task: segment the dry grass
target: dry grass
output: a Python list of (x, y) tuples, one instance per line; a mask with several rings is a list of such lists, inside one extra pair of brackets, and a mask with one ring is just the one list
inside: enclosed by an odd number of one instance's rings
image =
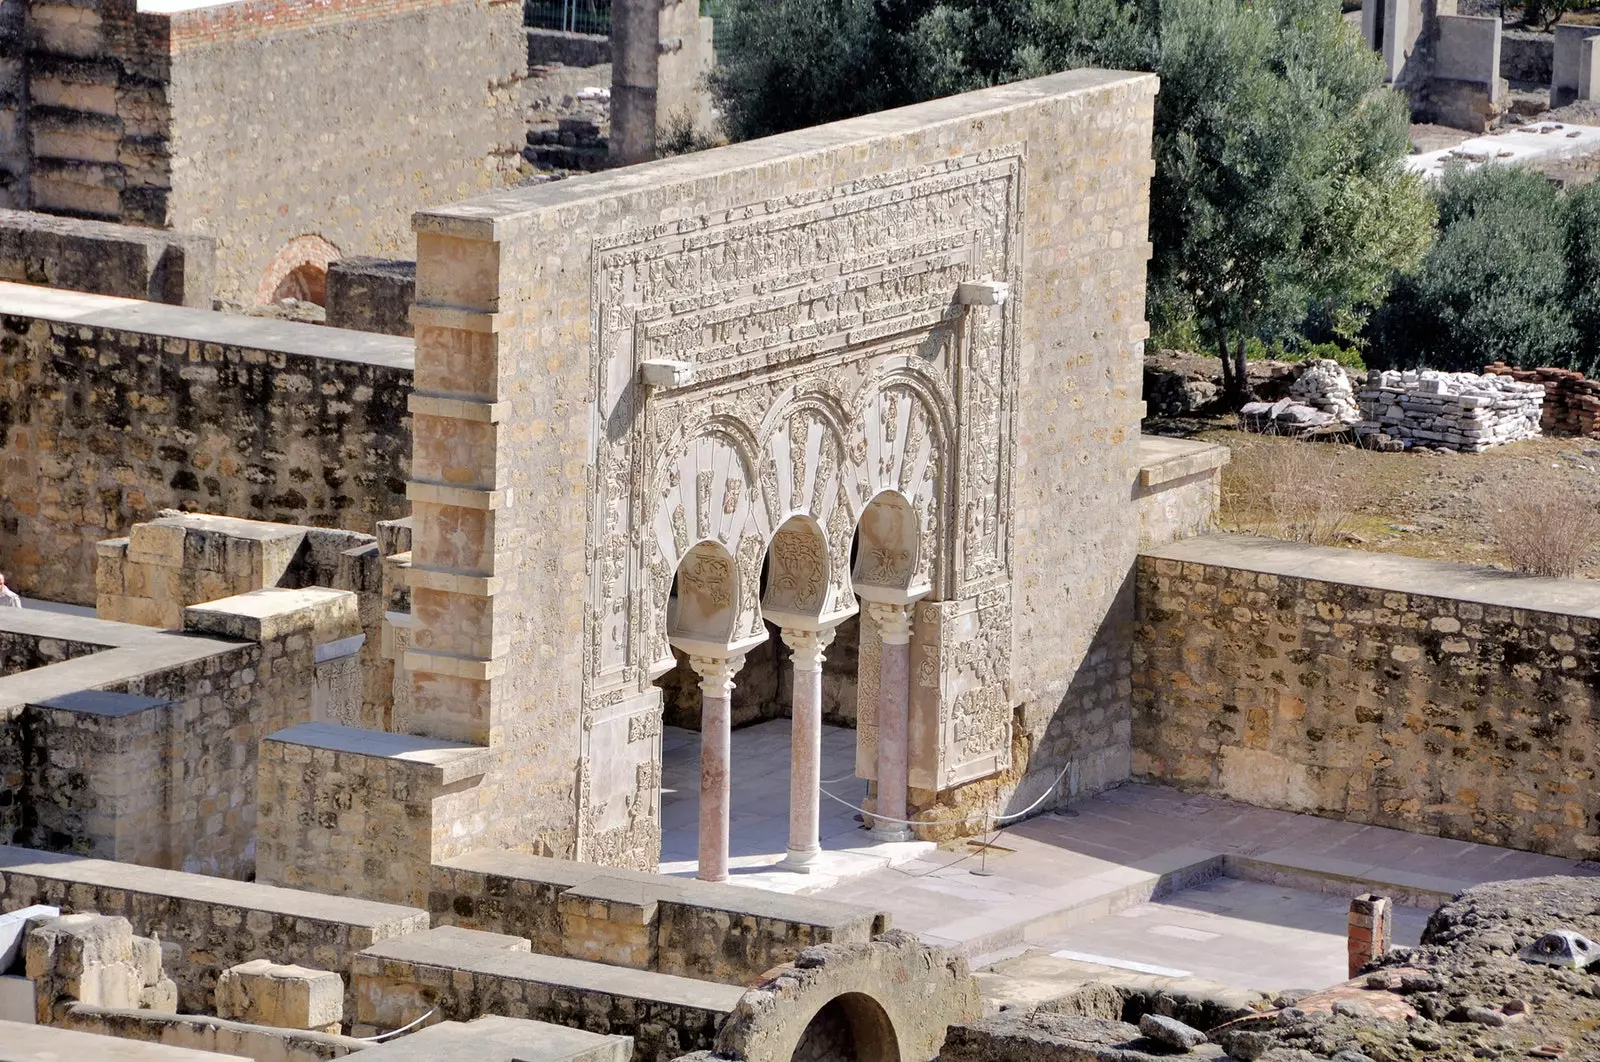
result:
[(1492, 536), (1516, 571), (1545, 576), (1564, 577), (1575, 575), (1594, 559), (1600, 546), (1600, 505), (1590, 493), (1575, 490), (1548, 474), (1526, 478), (1508, 487), (1494, 505), (1486, 507)]
[(1350, 532), (1369, 491), (1362, 477), (1341, 470), (1332, 445), (1299, 441), (1276, 445), (1236, 448), (1231, 463), (1224, 468), (1223, 489), (1224, 521), (1237, 529), (1256, 534), (1318, 545), (1336, 545)]

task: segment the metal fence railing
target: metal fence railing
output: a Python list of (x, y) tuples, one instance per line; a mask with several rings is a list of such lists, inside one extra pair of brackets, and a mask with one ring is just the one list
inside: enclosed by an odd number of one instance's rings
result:
[[(611, 0), (524, 0), (525, 24), (530, 27), (561, 30), (578, 33), (608, 35), (611, 28)], [(699, 0), (700, 15), (714, 17), (723, 0)]]

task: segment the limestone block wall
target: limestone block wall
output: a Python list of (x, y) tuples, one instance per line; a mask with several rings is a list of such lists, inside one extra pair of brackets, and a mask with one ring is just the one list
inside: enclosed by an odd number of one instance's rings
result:
[(1133, 493), (1139, 516), (1141, 549), (1204, 533), (1213, 527), (1221, 500), (1221, 470), (1231, 457), (1227, 447), (1194, 443), (1186, 440), (1140, 436), (1140, 466)]
[(218, 298), (247, 305), (266, 301), (298, 261), (275, 258), (296, 237), (317, 236), (341, 254), (411, 259), (410, 213), (430, 203), (449, 201), (496, 187), (516, 175), (524, 136), (518, 91), (527, 65), (520, 4), (506, 0), (390, 0), (380, 5), (352, 0), (327, 4), (308, 0), (250, 0), (174, 14), (171, 18), (171, 153), (183, 163), (174, 168), (169, 225), (218, 239)]
[(1576, 858), (1600, 854), (1600, 788), (1595, 784), (1600, 728), (1600, 586), (1584, 580), (1537, 579), (1437, 562), (1213, 535), (1152, 550), (1139, 563), (1139, 627), (1135, 653), (1134, 773), (1138, 777), (1270, 807)]
[(58, 1020), (59, 1027), (87, 1033), (160, 1044), (219, 1054), (275, 1062), (324, 1062), (372, 1047), (369, 1043), (341, 1035), (269, 1027), (196, 1014), (164, 1014), (146, 1010), (104, 1007), (80, 1003), (68, 1007)]
[(25, 117), (26, 113), (26, 64), (23, 46), (26, 9), (26, 0), (0, 0), (0, 209), (20, 208), (26, 203), (27, 150)]
[(349, 898), (322, 895), (212, 877), (0, 846), (0, 905), (12, 909), (39, 902), (59, 906), (66, 913), (86, 911), (126, 917), (138, 935), (160, 935), (165, 971), (179, 986), (179, 1010), (188, 1013), (215, 1012), (214, 985), (224, 969), (261, 956), (349, 974), (352, 956), (376, 942), (427, 929), (426, 911)]
[(215, 247), (210, 239), (137, 226), (60, 217), (31, 211), (0, 210), (0, 280), (30, 283), (127, 298), (142, 299), (202, 309), (212, 309)]
[(427, 904), (437, 923), (525, 938), (536, 952), (602, 962), (727, 984), (747, 984), (813, 945), (863, 943), (888, 928), (888, 915), (852, 905), (502, 851), (471, 853), (434, 864)]
[(410, 311), (415, 295), (415, 262), (353, 256), (335, 261), (328, 270), (326, 296), (326, 324), (335, 327), (411, 337)]
[[(949, 468), (945, 501), (926, 514), (926, 561), (941, 589), (916, 610), (934, 683), (911, 692), (922, 735), (911, 774), (928, 780), (916, 804), (1010, 809), (1033, 801), (1071, 761), (1081, 788), (1102, 788), (1129, 775), (1131, 576), (1140, 530), (1130, 495), (1135, 478), (1154, 77), (1078, 71), (710, 152), (480, 198), (418, 214), (417, 376), (409, 665), (414, 709), (404, 725), (417, 732), (503, 747), (503, 772), (484, 781), (504, 794), (485, 843), (622, 865), (654, 863), (659, 760), (651, 720), (661, 709), (652, 678), (666, 653), (664, 603), (674, 564), (664, 546), (704, 521), (760, 519), (766, 440), (784, 440), (780, 468), (805, 470), (809, 458), (786, 445), (808, 431), (794, 393), (845, 407), (845, 443), (888, 456), (849, 468), (854, 491), (941, 431), (932, 413), (902, 434), (850, 424), (895, 373), (937, 376), (947, 365), (952, 294), (972, 261), (998, 262), (1018, 293), (1003, 310), (975, 309), (971, 329), (988, 367), (955, 388), (971, 467)], [(677, 480), (662, 464), (690, 444), (714, 417), (746, 444), (750, 468)], [(692, 357), (708, 389), (663, 396), (635, 385), (641, 358)], [(750, 305), (745, 255), (772, 272), (771, 307)], [(765, 542), (755, 533), (736, 543), (742, 568), (758, 574)], [(896, 488), (914, 492), (930, 466), (907, 459)], [(927, 228), (971, 213), (972, 225), (933, 240)], [(848, 542), (854, 516), (843, 504), (830, 541)], [(908, 389), (899, 410), (932, 408)], [(673, 528), (673, 502), (698, 515)], [(837, 468), (858, 459), (842, 444)], [(834, 290), (815, 278), (849, 276)]]
[(21, 593), (93, 605), (95, 546), (170, 508), (371, 533), (374, 521), (404, 515), (410, 441), (411, 342), (403, 339), (0, 283), (0, 454), (8, 486), (0, 503), (0, 551), (8, 581)]
[(285, 728), (261, 741), (257, 783), (260, 813), (256, 836), (256, 881), (420, 906), (429, 898), (429, 868), (436, 861), (460, 855), (484, 830), (496, 811), (480, 781), (497, 757), (492, 750), (467, 745), (320, 723)]

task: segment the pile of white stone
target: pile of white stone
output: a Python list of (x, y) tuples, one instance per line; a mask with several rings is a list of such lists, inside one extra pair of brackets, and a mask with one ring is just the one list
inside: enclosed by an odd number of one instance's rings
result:
[(1240, 408), (1239, 425), (1246, 430), (1264, 433), (1307, 437), (1346, 430), (1360, 420), (1360, 414), (1348, 375), (1337, 362), (1326, 359), (1309, 361), (1291, 385), (1288, 397), (1275, 402), (1251, 402)]
[(1306, 404), (1343, 422), (1352, 424), (1361, 419), (1356, 397), (1349, 376), (1340, 364), (1330, 359), (1316, 359), (1306, 363), (1304, 371), (1292, 384), (1289, 396), (1293, 400)]
[(1362, 418), (1355, 432), (1380, 449), (1428, 447), (1474, 452), (1539, 435), (1544, 391), (1542, 384), (1520, 382), (1506, 376), (1442, 372), (1429, 370), (1383, 371), (1371, 371), (1357, 397)]

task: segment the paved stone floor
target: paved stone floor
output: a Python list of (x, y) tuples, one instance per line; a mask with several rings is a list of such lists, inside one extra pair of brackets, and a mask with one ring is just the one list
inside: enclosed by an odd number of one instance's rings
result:
[[(822, 816), (825, 857), (822, 874), (799, 875), (776, 870), (787, 840), (789, 723), (780, 719), (733, 732), (732, 880), (739, 885), (822, 895), (890, 911), (895, 925), (957, 950), (979, 964), (1040, 949), (1168, 968), (1237, 987), (1319, 987), (1343, 976), (1343, 923), (1349, 897), (1375, 888), (1400, 904), (1399, 940), (1415, 939), (1427, 912), (1456, 891), (1479, 882), (1553, 874), (1597, 874), (1600, 869), (1569, 860), (1276, 811), (1154, 786), (1128, 784), (1073, 806), (1071, 815), (1043, 814), (1000, 832), (985, 866), (978, 845), (876, 844), (849, 808), (825, 799)], [(669, 728), (664, 736), (663, 872), (693, 875), (698, 799), (698, 734)], [(854, 804), (865, 797), (866, 783), (853, 778), (854, 732), (827, 726), (823, 752), (824, 787)]]
[[(779, 719), (734, 730), (731, 757), (730, 872), (734, 883), (784, 892), (812, 892), (851, 877), (887, 868), (932, 851), (935, 845), (924, 842), (877, 843), (861, 826), (854, 809), (824, 797), (819, 830), (824, 854), (815, 873), (804, 875), (775, 869), (787, 851), (791, 722)], [(699, 762), (699, 733), (667, 726), (663, 734), (661, 872), (692, 877), (697, 867)], [(867, 783), (853, 775), (856, 733), (846, 728), (823, 726), (821, 771), (825, 789), (858, 807), (867, 794)]]

